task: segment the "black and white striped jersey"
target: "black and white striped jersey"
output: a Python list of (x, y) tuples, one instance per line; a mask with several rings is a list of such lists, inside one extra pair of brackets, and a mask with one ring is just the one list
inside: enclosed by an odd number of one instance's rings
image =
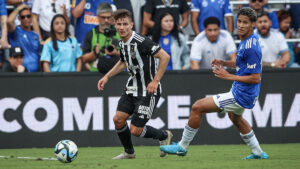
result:
[[(155, 43), (147, 37), (136, 33), (133, 31), (132, 35), (129, 40), (125, 44), (122, 40), (119, 42), (120, 50), (120, 60), (126, 64), (130, 76), (126, 85), (126, 94), (131, 94), (134, 96), (147, 96), (147, 86), (153, 79), (157, 71), (158, 64), (154, 56), (157, 52), (161, 49), (159, 45)], [(161, 86), (160, 82), (157, 91), (154, 95), (161, 95)]]

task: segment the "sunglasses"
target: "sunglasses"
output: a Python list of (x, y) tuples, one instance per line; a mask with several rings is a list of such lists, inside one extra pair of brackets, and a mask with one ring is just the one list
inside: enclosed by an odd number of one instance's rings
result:
[(31, 17), (30, 13), (29, 15), (26, 15), (20, 16), (21, 19), (25, 19), (26, 18), (30, 19)]
[(262, 0), (251, 0), (253, 4), (254, 3), (257, 1), (261, 3), (262, 2), (264, 1)]
[(55, 3), (51, 3), (52, 9), (52, 10), (55, 14), (57, 12), (55, 7)]

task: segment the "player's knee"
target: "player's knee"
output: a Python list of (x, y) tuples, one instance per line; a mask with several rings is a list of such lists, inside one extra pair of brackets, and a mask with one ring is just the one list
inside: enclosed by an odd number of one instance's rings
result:
[(125, 125), (126, 121), (120, 117), (116, 115), (115, 115), (113, 119), (114, 123), (116, 128), (121, 128)]
[(130, 129), (131, 134), (137, 137), (139, 137), (141, 135), (142, 131), (142, 130), (139, 129), (139, 128), (131, 126)]
[(192, 112), (198, 113), (202, 113), (203, 111), (203, 106), (204, 106), (202, 102), (200, 101), (198, 101), (192, 105)]

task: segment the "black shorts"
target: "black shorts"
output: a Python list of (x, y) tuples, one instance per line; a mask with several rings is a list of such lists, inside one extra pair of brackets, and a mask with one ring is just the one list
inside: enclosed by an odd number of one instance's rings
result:
[(154, 111), (159, 100), (160, 96), (150, 95), (148, 95), (144, 97), (135, 97), (129, 94), (129, 95), (123, 93), (118, 103), (117, 110), (123, 112), (127, 113), (132, 116), (131, 124), (132, 124), (137, 127), (144, 127), (151, 117)]

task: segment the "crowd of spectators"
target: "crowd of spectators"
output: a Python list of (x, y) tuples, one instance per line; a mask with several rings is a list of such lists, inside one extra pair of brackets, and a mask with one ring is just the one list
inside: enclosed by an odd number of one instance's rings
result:
[[(0, 71), (5, 72), (59, 72), (90, 71), (106, 73), (119, 59), (120, 51), (118, 44), (120, 37), (114, 26), (113, 13), (118, 9), (126, 8), (133, 13), (134, 31), (150, 37), (164, 49), (171, 57), (167, 70), (210, 69), (210, 61), (216, 58), (235, 61), (237, 45), (234, 40), (238, 40), (236, 34), (236, 19), (234, 10), (238, 10), (241, 6), (236, 5), (233, 10), (230, 0), (0, 0)], [(255, 10), (258, 16), (255, 32), (259, 35), (262, 52), (263, 67), (285, 68), (290, 67), (300, 67), (300, 42), (287, 42), (286, 39), (300, 38), (300, 18), (299, 4), (283, 5), (276, 10), (268, 5), (268, 0), (240, 0), (248, 2), (247, 6)], [(190, 38), (193, 42), (188, 45)]]

